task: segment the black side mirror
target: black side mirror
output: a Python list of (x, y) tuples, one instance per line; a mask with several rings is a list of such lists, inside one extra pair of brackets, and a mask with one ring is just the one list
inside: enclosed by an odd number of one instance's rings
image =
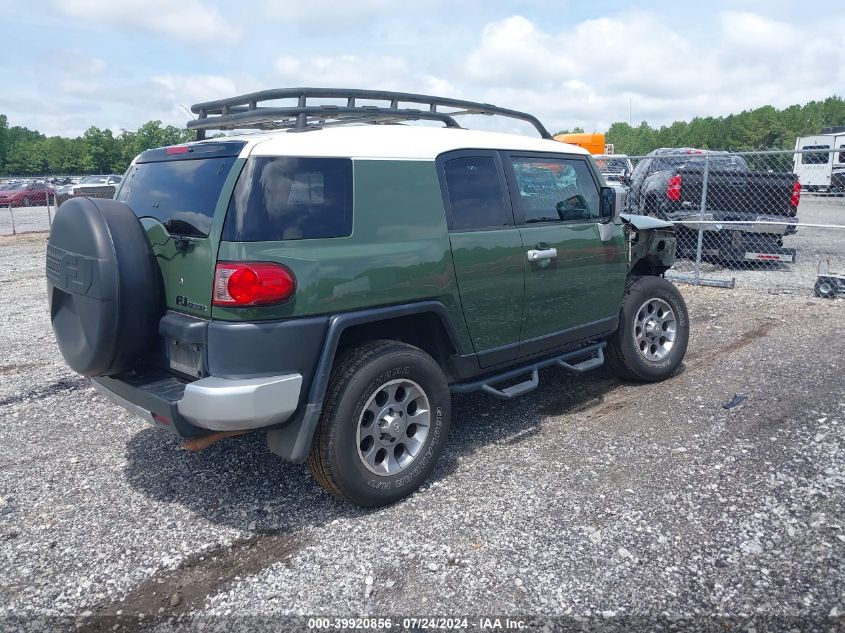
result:
[(602, 187), (600, 193), (600, 216), (603, 221), (610, 221), (615, 216), (616, 208), (616, 194), (614, 189), (610, 187)]

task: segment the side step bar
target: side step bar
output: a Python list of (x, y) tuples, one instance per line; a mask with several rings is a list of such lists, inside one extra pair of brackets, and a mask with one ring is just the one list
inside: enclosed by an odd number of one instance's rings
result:
[[(449, 386), (451, 393), (466, 393), (480, 390), (496, 398), (508, 400), (528, 393), (536, 389), (539, 385), (539, 369), (554, 365), (558, 366), (565, 370), (575, 373), (583, 373), (600, 367), (604, 362), (603, 350), (606, 346), (606, 342), (602, 341), (559, 355), (551, 357), (500, 373), (473, 381), (461, 383), (454, 383)], [(495, 387), (495, 385), (529, 373), (531, 377), (523, 382), (501, 389)], [(583, 357), (588, 355), (592, 357), (573, 364), (567, 361)]]

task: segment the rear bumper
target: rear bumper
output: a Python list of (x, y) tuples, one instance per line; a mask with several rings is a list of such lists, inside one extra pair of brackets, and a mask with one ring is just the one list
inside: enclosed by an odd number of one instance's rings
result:
[(199, 427), (217, 431), (245, 430), (259, 428), (283, 422), (290, 418), (298, 406), (303, 379), (299, 373), (259, 378), (235, 379), (208, 377), (190, 383), (186, 386), (183, 398), (177, 404), (178, 411), (186, 420)]
[[(796, 233), (797, 216), (774, 215), (753, 213), (737, 213), (706, 211), (702, 216), (698, 210), (666, 214), (666, 219), (681, 227), (691, 230), (698, 231), (701, 226), (705, 232), (715, 233), (725, 231), (738, 231), (748, 233), (780, 236)], [(730, 224), (722, 224), (722, 222), (730, 222)]]
[(302, 383), (302, 375), (294, 373), (276, 376), (236, 379), (209, 377), (191, 382), (183, 381), (164, 371), (153, 369), (118, 378), (100, 377), (92, 379), (95, 389), (112, 401), (157, 427), (168, 427), (182, 437), (193, 437), (215, 431), (252, 430), (282, 423), (288, 420), (298, 407)]
[[(797, 254), (797, 249), (784, 247), (781, 235), (766, 233), (753, 233), (740, 230), (730, 230), (726, 228), (720, 231), (705, 231), (702, 236), (702, 256), (707, 257), (713, 257), (728, 261), (750, 261), (795, 263)], [(686, 257), (694, 257), (697, 250), (698, 239), (697, 230), (681, 228), (686, 232), (679, 236), (679, 253)]]

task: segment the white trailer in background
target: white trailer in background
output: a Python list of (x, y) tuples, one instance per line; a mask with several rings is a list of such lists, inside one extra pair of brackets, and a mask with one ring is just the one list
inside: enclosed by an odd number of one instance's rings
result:
[(794, 157), (794, 172), (798, 178), (803, 190), (812, 191), (830, 191), (832, 187), (837, 189), (845, 171), (845, 126), (825, 129), (822, 134), (797, 138), (795, 149), (804, 153), (796, 153)]

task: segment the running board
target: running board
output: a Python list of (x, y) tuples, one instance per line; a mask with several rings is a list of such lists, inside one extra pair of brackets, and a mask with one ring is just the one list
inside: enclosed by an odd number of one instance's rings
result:
[[(466, 393), (480, 390), (487, 394), (500, 399), (509, 400), (528, 393), (536, 389), (539, 385), (539, 369), (554, 365), (571, 372), (580, 374), (597, 368), (604, 363), (604, 357), (603, 350), (606, 346), (606, 342), (600, 342), (563, 354), (551, 357), (497, 374), (469, 382), (451, 384), (449, 388), (452, 393)], [(498, 389), (495, 385), (524, 375), (530, 373), (530, 378), (524, 381), (509, 387)], [(567, 361), (583, 357), (590, 354), (592, 357), (573, 364)]]

